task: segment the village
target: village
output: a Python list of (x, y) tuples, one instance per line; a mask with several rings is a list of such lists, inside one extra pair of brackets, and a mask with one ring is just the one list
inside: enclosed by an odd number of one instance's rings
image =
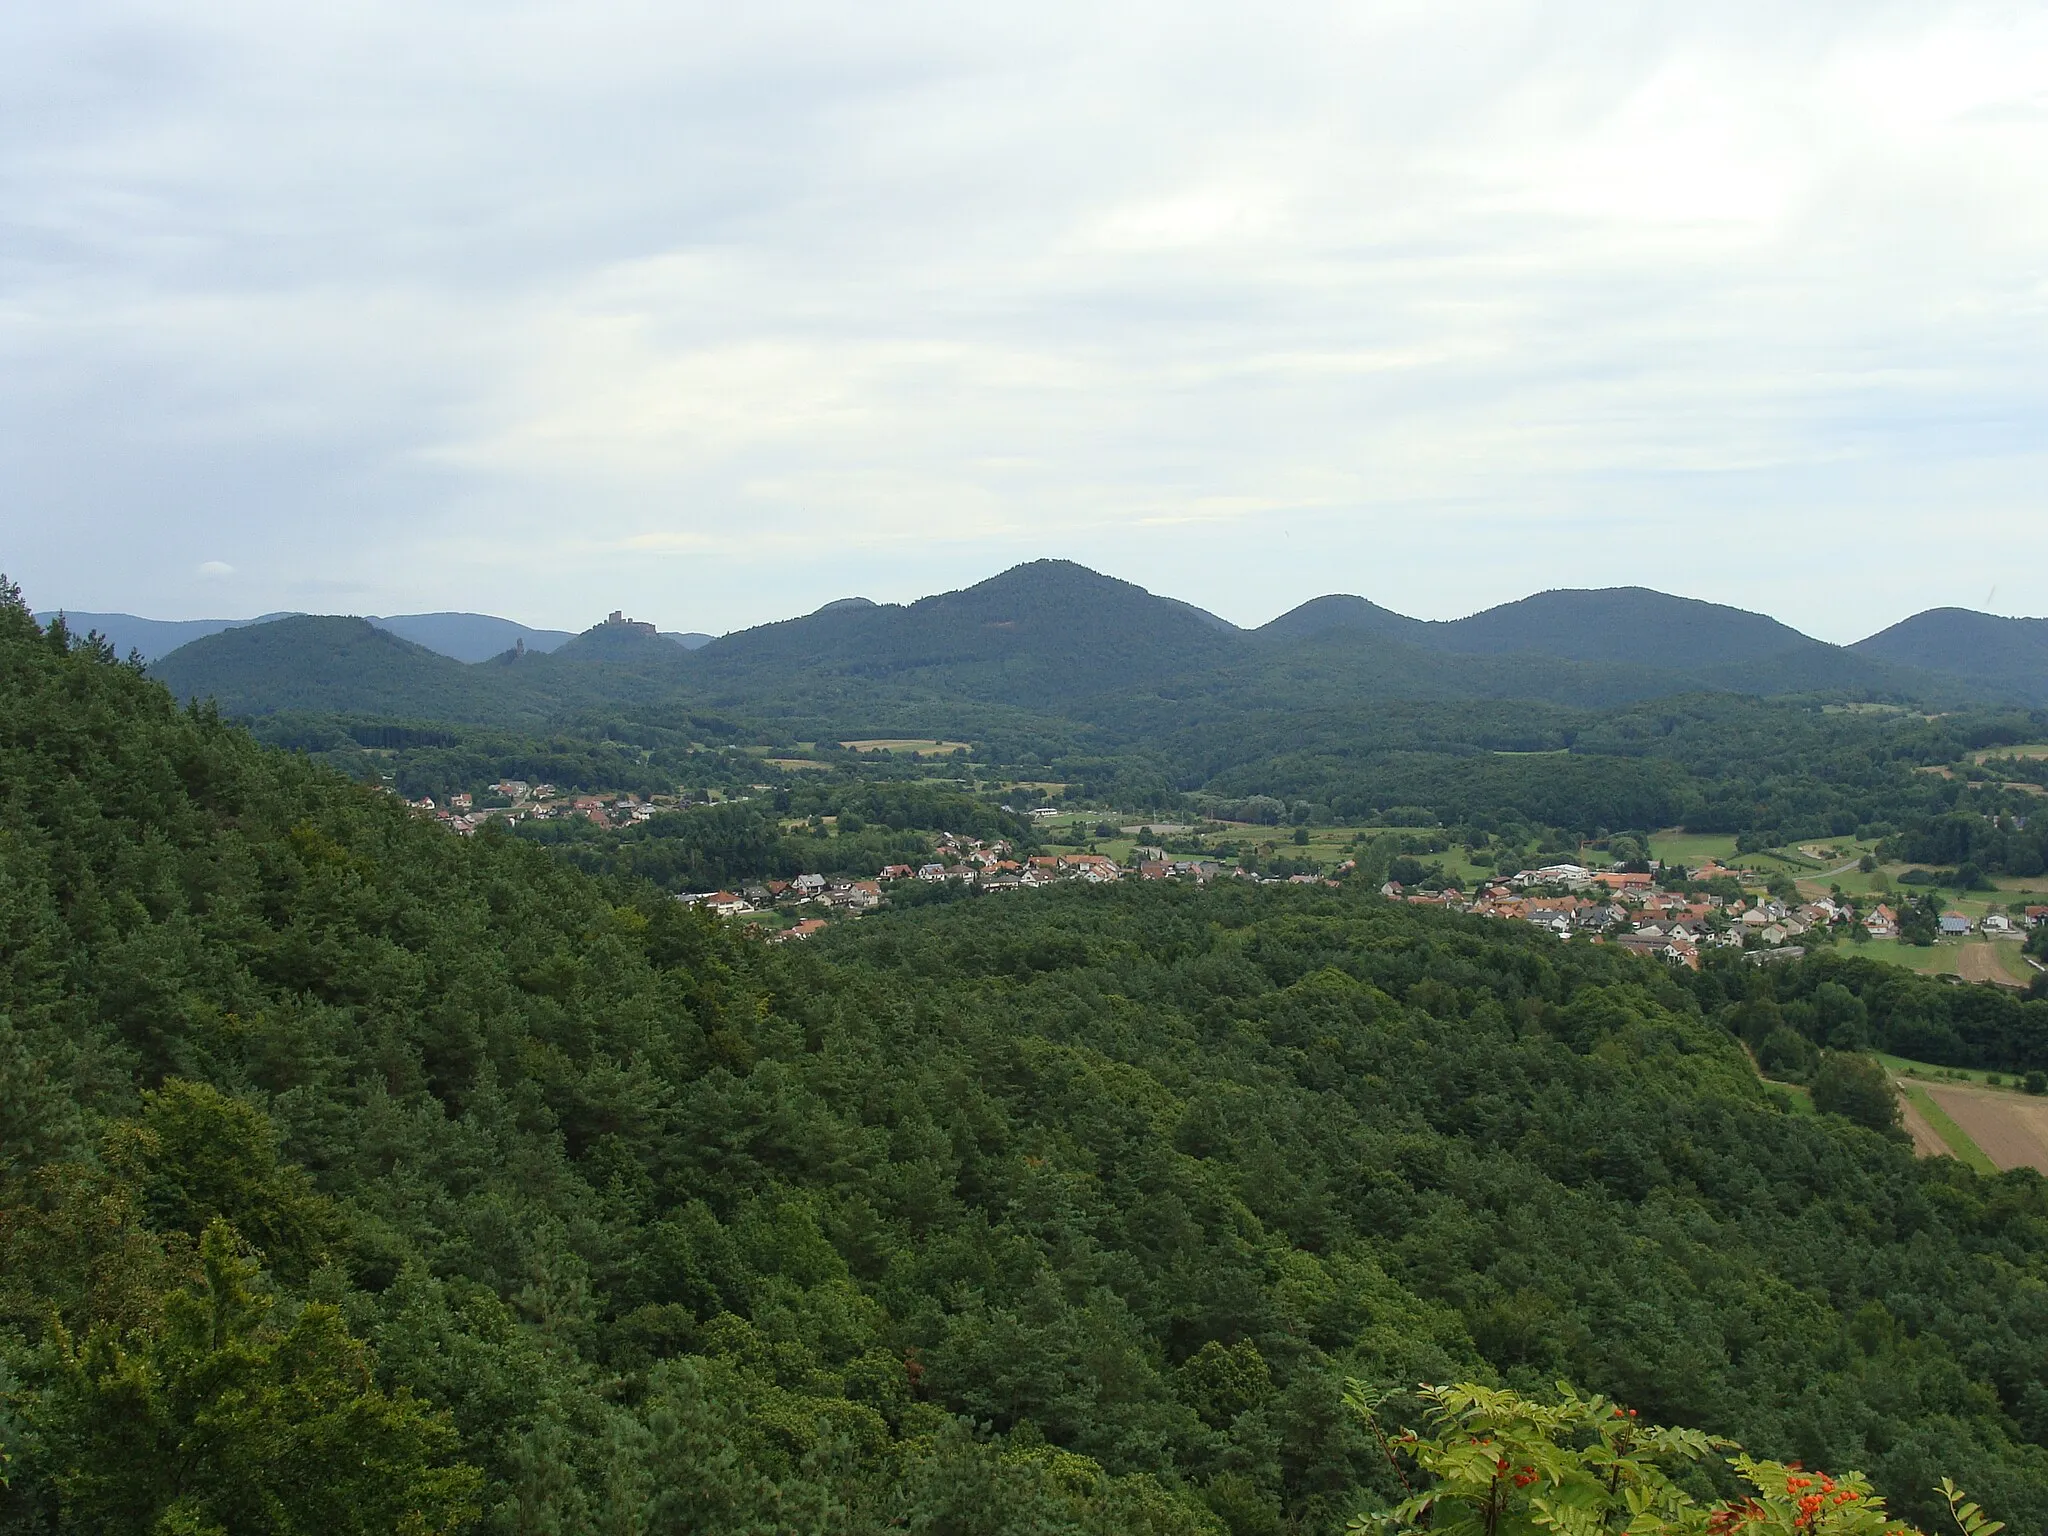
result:
[[(1830, 895), (1795, 901), (1752, 890), (1738, 896), (1708, 893), (1703, 886), (1741, 889), (1746, 873), (1710, 862), (1669, 881), (1654, 861), (1647, 870), (1615, 870), (1561, 862), (1478, 882), (1470, 894), (1454, 885), (1411, 889), (1392, 879), (1379, 885), (1381, 896), (1408, 904), (1531, 924), (1563, 938), (1608, 943), (1697, 970), (1704, 949), (1745, 950), (1756, 964), (1797, 958), (1816, 940), (1828, 941), (1855, 926), (1871, 939), (1900, 938), (1901, 914), (1885, 901), (1866, 906)], [(726, 918), (743, 919), (768, 942), (800, 941), (823, 931), (834, 918), (857, 917), (885, 906), (893, 885), (948, 883), (996, 894), (1069, 882), (1097, 884), (1124, 879), (1341, 886), (1356, 872), (1356, 860), (1346, 859), (1329, 874), (1266, 875), (1219, 858), (1175, 858), (1158, 846), (1135, 845), (1124, 862), (1096, 852), (1017, 853), (1007, 841), (970, 839), (938, 832), (929, 862), (887, 865), (869, 879), (813, 873), (745, 882), (740, 889), (685, 893), (676, 899)], [(414, 810), (467, 837), (489, 822), (578, 818), (604, 829), (620, 829), (684, 807), (683, 797), (564, 793), (551, 784), (501, 779), (481, 803), (468, 793), (407, 801)], [(1975, 917), (1951, 909), (1937, 920), (1941, 937), (2010, 936), (2048, 923), (2048, 905)]]
[[(1687, 872), (1680, 891), (1662, 889), (1659, 871), (1598, 870), (1567, 863), (1528, 870), (1482, 885), (1470, 899), (1457, 889), (1410, 893), (1391, 880), (1380, 887), (1382, 895), (1408, 903), (1531, 923), (1564, 938), (1585, 936), (1698, 969), (1703, 948), (1746, 950), (1756, 964), (1803, 957), (1809, 936), (1831, 940), (1836, 930), (1857, 927), (1871, 940), (1899, 937), (1900, 914), (1882, 901), (1867, 910), (1831, 895), (1789, 902), (1763, 892), (1734, 897), (1702, 892), (1700, 886), (1729, 882), (1741, 887), (1739, 872), (1712, 863)], [(1942, 913), (1938, 927), (1944, 937), (1962, 937), (1977, 931), (2002, 936), (2048, 923), (2048, 906), (2028, 906), (2018, 917), (1992, 912), (1979, 920), (1955, 910)]]
[(629, 792), (611, 795), (565, 794), (549, 783), (530, 784), (517, 780), (500, 780), (480, 804), (472, 793), (458, 792), (437, 803), (430, 795), (404, 801), (413, 810), (432, 817), (459, 835), (472, 835), (493, 818), (510, 824), (529, 819), (542, 821), (578, 816), (601, 828), (615, 828), (649, 820), (661, 811), (680, 807), (680, 798), (656, 796), (646, 800)]

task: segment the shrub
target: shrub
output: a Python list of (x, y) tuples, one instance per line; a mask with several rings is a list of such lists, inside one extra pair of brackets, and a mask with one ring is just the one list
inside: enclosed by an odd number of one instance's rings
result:
[[(1745, 1455), (1735, 1443), (1692, 1430), (1642, 1424), (1634, 1410), (1561, 1384), (1555, 1406), (1521, 1398), (1511, 1391), (1470, 1384), (1421, 1388), (1429, 1434), (1384, 1435), (1374, 1416), (1377, 1404), (1353, 1381), (1346, 1398), (1369, 1422), (1409, 1496), (1392, 1510), (1354, 1518), (1350, 1531), (1398, 1536), (1495, 1536), (1542, 1531), (1557, 1536), (1593, 1536), (1625, 1530), (1629, 1536), (1918, 1536), (1913, 1527), (1893, 1517), (1861, 1473), (1829, 1474)], [(1714, 1451), (1733, 1451), (1724, 1460), (1747, 1490), (1727, 1500), (1699, 1497), (1692, 1488), (1707, 1485), (1689, 1467)], [(1945, 1477), (1936, 1489), (1963, 1536), (1996, 1536), (2001, 1529)], [(1402, 1463), (1412, 1464), (1425, 1481), (1418, 1490)]]

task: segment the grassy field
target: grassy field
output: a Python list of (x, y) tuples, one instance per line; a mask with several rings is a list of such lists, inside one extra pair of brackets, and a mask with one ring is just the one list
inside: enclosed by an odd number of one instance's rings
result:
[(839, 744), (852, 751), (890, 754), (933, 753), (949, 754), (957, 750), (969, 750), (970, 743), (932, 739), (910, 738), (877, 738), (844, 741)]
[(1894, 939), (1875, 939), (1868, 943), (1851, 946), (1844, 944), (1844, 951), (1865, 958), (1895, 965), (1926, 975), (1959, 974), (1956, 940), (1942, 940), (1929, 947), (1920, 947)]
[(1896, 1075), (1928, 1080), (1964, 1082), (2014, 1093), (2021, 1093), (2017, 1077), (2011, 1073), (1998, 1073), (1977, 1069), (1945, 1067), (1880, 1052), (1872, 1052), (1874, 1056)]
[(1762, 1080), (1764, 1089), (1795, 1114), (1813, 1117), (1817, 1112), (1814, 1108), (1809, 1090), (1804, 1086), (1767, 1079)]
[(1993, 1176), (2000, 1170), (1960, 1125), (1940, 1107), (1921, 1084), (1911, 1079), (1900, 1079), (1900, 1086), (1908, 1101), (1957, 1159), (1979, 1173)]
[(1980, 765), (1993, 757), (2006, 757), (2030, 759), (2048, 758), (2048, 743), (2033, 743), (1987, 749), (1971, 753), (1969, 761)]
[(1736, 837), (1732, 834), (1693, 834), (1675, 828), (1654, 833), (1650, 839), (1651, 856), (1665, 862), (1681, 864), (1690, 869), (1710, 859), (1733, 867), (1738, 860), (1735, 850)]

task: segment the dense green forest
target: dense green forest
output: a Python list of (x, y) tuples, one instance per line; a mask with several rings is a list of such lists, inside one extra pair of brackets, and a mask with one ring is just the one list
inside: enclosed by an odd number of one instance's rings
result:
[(1068, 887), (875, 916), (782, 950), (750, 942), (629, 875), (589, 876), (510, 836), (455, 837), (318, 763), (270, 748), (59, 629), (43, 633), (11, 592), (0, 609), (0, 1423), (8, 1530), (978, 1531), (1320, 1532), (1402, 1496), (1379, 1444), (1342, 1398), (1355, 1378), (1401, 1423), (1418, 1380), (1480, 1379), (1539, 1393), (1560, 1377), (1775, 1456), (1866, 1470), (1905, 1513), (1932, 1521), (1945, 1472), (2022, 1530), (2048, 1522), (2048, 1190), (2030, 1173), (1983, 1179), (1840, 1115), (1793, 1116), (1759, 1084), (1737, 1037), (1763, 1026), (1848, 1052), (1923, 1016), (1980, 1060), (2036, 1059), (2046, 1003), (1973, 1004), (1844, 965), (1680, 973), (1610, 950), (1323, 888)]

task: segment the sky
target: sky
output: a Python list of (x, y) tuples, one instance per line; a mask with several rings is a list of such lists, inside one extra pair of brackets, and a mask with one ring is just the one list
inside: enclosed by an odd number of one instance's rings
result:
[(1420, 617), (1453, 617), (1549, 587), (1638, 584), (1761, 610), (1840, 642), (1934, 605), (2048, 615), (2048, 5), (1659, 0), (1067, 5), (512, 3), (69, 3), (0, 7), (0, 564), (35, 606), (178, 617), (467, 609), (576, 629), (618, 607), (668, 628), (725, 632), (853, 594), (901, 602), (1047, 555), (1074, 559), (1251, 625), (1326, 591), (1351, 591)]

